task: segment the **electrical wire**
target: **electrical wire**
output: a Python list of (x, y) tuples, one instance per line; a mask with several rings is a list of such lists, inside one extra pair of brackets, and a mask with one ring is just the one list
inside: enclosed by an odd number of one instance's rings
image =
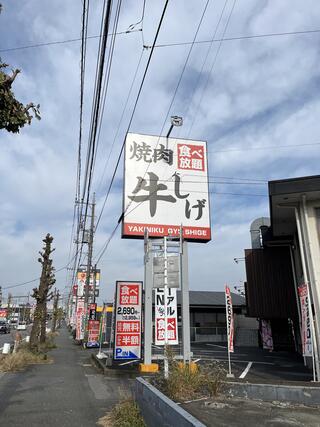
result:
[[(154, 47), (156, 43), (162, 24), (169, 0), (166, 0), (162, 13), (158, 26), (154, 39), (154, 40), (149, 56), (138, 92), (136, 98), (127, 129), (126, 133), (129, 131), (137, 106), (142, 90), (150, 64), (154, 51)], [(118, 167), (121, 159), (125, 144), (125, 138), (121, 147), (121, 149), (113, 173), (103, 204), (102, 208), (97, 221), (96, 226), (96, 231), (99, 225), (102, 215), (102, 214), (109, 196), (111, 188), (113, 184)]]
[[(183, 75), (186, 69), (187, 64), (189, 60), (193, 47), (193, 45), (191, 45), (183, 67), (181, 72), (172, 98), (168, 109), (166, 117), (163, 123), (162, 128), (159, 134), (161, 136), (162, 133), (172, 106), (181, 83)], [(124, 148), (126, 139), (124, 139), (121, 149), (111, 181), (103, 204), (97, 223), (96, 228), (99, 223), (109, 195), (120, 161)], [(210, 0), (207, 0), (204, 8), (193, 39), (195, 41), (197, 37), (205, 15)], [(129, 132), (135, 109), (134, 107), (131, 117), (127, 130), (126, 134)], [(154, 40), (149, 59), (150, 60), (153, 52), (156, 41), (157, 35)], [(125, 209), (121, 216), (122, 218), (125, 214), (125, 213), (129, 208), (131, 204), (131, 200), (128, 205)], [(149, 168), (149, 164), (145, 172), (144, 177), (147, 172)], [(159, 136), (157, 146), (160, 140), (160, 136)], [(139, 95), (141, 91), (137, 94)], [(137, 101), (135, 105), (136, 107)]]
[(131, 84), (122, 112), (120, 117), (114, 137), (111, 145), (103, 171), (102, 175), (97, 188), (97, 193), (99, 193), (109, 162), (114, 146), (117, 137), (119, 133), (122, 121), (129, 101), (135, 82), (142, 59), (144, 51), (146, 50), (142, 49), (135, 71)]
[[(22, 286), (28, 284), (38, 281), (41, 277), (40, 276), (34, 279), (16, 284), (2, 287), (3, 290), (9, 289)], [(69, 265), (70, 265), (73, 260), (75, 256), (66, 264), (66, 265), (58, 269), (54, 270), (54, 274), (63, 270), (67, 269)]]
[(219, 54), (221, 50), (222, 44), (233, 13), (235, 6), (237, 0), (234, 0), (223, 31), (222, 38), (220, 41), (214, 57), (214, 59), (211, 66), (209, 71), (207, 74), (207, 78), (198, 102), (196, 107), (196, 111), (191, 122), (191, 125), (188, 134), (188, 139), (189, 137), (199, 112), (199, 108), (202, 101), (211, 76), (215, 66)]
[(208, 153), (224, 153), (231, 152), (244, 151), (265, 150), (277, 148), (296, 148), (310, 146), (319, 146), (320, 144), (320, 143), (306, 143), (304, 144), (297, 144), (279, 145), (258, 147), (258, 146), (253, 147), (233, 148), (226, 150), (215, 150), (213, 151), (209, 150)]
[[(0, 49), (0, 53), (3, 52), (7, 52), (20, 50), (29, 49), (48, 46), (66, 44), (71, 43), (78, 42), (82, 40), (82, 37), (79, 38), (69, 39), (59, 41), (47, 42), (40, 43), (28, 45), (17, 47)], [(124, 35), (137, 32), (141, 32), (143, 30), (139, 29), (132, 29), (134, 30), (129, 30), (117, 32), (116, 35)], [(86, 37), (88, 40), (93, 39), (97, 39), (101, 38), (101, 35), (94, 35)], [(110, 33), (107, 35), (110, 36), (114, 34)]]
[[(200, 40), (195, 42), (195, 44), (203, 44), (222, 41), (224, 42), (242, 40), (246, 40), (264, 38), (270, 38), (299, 35), (309, 35), (316, 34), (320, 33), (320, 29), (315, 29), (311, 30), (306, 30), (286, 32), (257, 34), (255, 35), (249, 35), (230, 37), (222, 39), (216, 39)], [(81, 41), (81, 38), (74, 38), (58, 41), (46, 42), (28, 45), (9, 48), (0, 49), (0, 53), (3, 52), (8, 52), (18, 50), (29, 49), (54, 45), (58, 45), (72, 43)], [(181, 42), (165, 43), (156, 45), (155, 48), (160, 48), (180, 46), (184, 46), (192, 44), (192, 40), (187, 42)], [(123, 35), (142, 31), (142, 29), (137, 29), (135, 30), (129, 30), (118, 32), (117, 35)], [(93, 36), (88, 36), (88, 40), (91, 39), (97, 39), (101, 37), (100, 35), (91, 35)], [(152, 46), (145, 45), (146, 48), (150, 48)]]

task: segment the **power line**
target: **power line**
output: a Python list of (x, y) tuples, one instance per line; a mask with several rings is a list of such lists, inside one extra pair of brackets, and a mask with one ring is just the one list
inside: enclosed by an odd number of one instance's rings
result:
[[(157, 149), (161, 136), (169, 115), (172, 106), (181, 83), (188, 62), (194, 45), (193, 42), (190, 47), (186, 58), (182, 69), (176, 86), (170, 104), (168, 108), (167, 113), (161, 128), (156, 146)], [(199, 32), (201, 26), (208, 6), (210, 0), (207, 0), (207, 1), (204, 8), (194, 36), (193, 41), (195, 41)], [(132, 202), (133, 201), (130, 201), (124, 210), (121, 216), (122, 218), (130, 207)], [(149, 163), (144, 174), (143, 179), (146, 174), (147, 173), (150, 166), (150, 164)], [(122, 151), (125, 144), (125, 140), (122, 147)], [(129, 127), (128, 130), (129, 132)]]
[[(142, 79), (134, 105), (129, 122), (126, 133), (129, 131), (137, 106), (147, 74), (153, 54), (155, 45), (160, 31), (169, 0), (166, 0), (158, 26), (152, 47), (149, 56), (145, 69)], [(102, 214), (106, 204), (118, 168), (125, 144), (125, 137), (121, 147), (121, 148), (111, 180), (105, 198), (103, 205), (96, 224), (96, 231), (100, 222)]]
[(128, 104), (134, 85), (140, 66), (144, 51), (144, 49), (142, 49), (140, 57), (136, 67), (129, 91), (121, 114), (113, 140), (110, 148), (104, 168), (100, 181), (98, 185), (97, 192), (98, 193), (101, 187), (109, 162), (114, 146), (116, 139), (119, 133), (121, 124)]
[(213, 70), (215, 65), (222, 46), (222, 43), (225, 37), (226, 32), (229, 25), (230, 20), (234, 10), (235, 6), (237, 0), (234, 0), (224, 28), (221, 41), (220, 41), (217, 49), (215, 54), (213, 62), (207, 75), (207, 78), (200, 97), (196, 107), (196, 110), (192, 120), (190, 128), (188, 134), (188, 138), (193, 128), (193, 127), (199, 111), (199, 107), (202, 101), (207, 87)]
[[(305, 30), (288, 32), (270, 33), (258, 34), (254, 35), (240, 36), (230, 37), (222, 39), (214, 39), (200, 40), (195, 42), (195, 44), (203, 44), (222, 41), (224, 42), (242, 40), (248, 40), (253, 39), (278, 37), (300, 35), (304, 35), (315, 34), (320, 33), (320, 29), (315, 29), (313, 30)], [(9, 48), (0, 49), (0, 52), (6, 52), (18, 50), (29, 49), (54, 45), (58, 45), (72, 43), (81, 41), (81, 38), (74, 38), (58, 41), (46, 42), (28, 45)], [(185, 46), (193, 43), (189, 41), (187, 42), (181, 42), (165, 43), (156, 45), (155, 48), (159, 48), (179, 46)], [(117, 32), (117, 35), (123, 35), (142, 31), (142, 29), (134, 29), (125, 31)], [(96, 39), (102, 37), (99, 35), (91, 35), (93, 36), (88, 36), (88, 40), (91, 39)], [(150, 48), (152, 46), (145, 45), (146, 48)]]
[[(99, 127), (97, 137), (96, 147), (94, 159), (94, 167), (96, 160), (100, 139), (102, 124), (106, 102), (107, 95), (108, 91), (111, 72), (113, 56), (115, 47), (116, 35), (111, 37), (111, 45), (110, 45), (105, 74), (103, 87), (102, 106), (102, 111), (100, 117)], [(117, 25), (118, 25), (122, 0), (119, 0), (117, 6), (116, 15), (114, 20), (114, 24), (113, 33), (116, 34)]]
[[(66, 40), (47, 42), (40, 43), (28, 45), (17, 47), (10, 48), (0, 49), (0, 53), (3, 52), (17, 51), (18, 50), (31, 49), (41, 47), (56, 45), (59, 45), (71, 43), (78, 42), (82, 40), (82, 37), (79, 38), (67, 39)], [(132, 29), (134, 30), (129, 30), (118, 32), (117, 31), (116, 35), (123, 35), (142, 31), (142, 29)], [(101, 38), (101, 35), (95, 35), (91, 36), (88, 36), (87, 39), (97, 39)], [(110, 36), (114, 34), (110, 33), (107, 35)]]
[[(39, 280), (40, 280), (40, 276), (34, 279), (16, 284), (3, 287), (1, 288), (4, 290), (13, 288), (18, 287), (35, 282)], [(59, 272), (68, 268), (68, 267), (71, 263), (75, 257), (77, 255), (73, 255), (75, 256), (68, 262), (68, 264), (56, 270), (54, 270), (54, 274), (55, 273)]]
[(226, 150), (215, 150), (213, 151), (209, 150), (208, 153), (223, 153), (230, 152), (258, 150), (265, 150), (277, 148), (288, 148), (297, 147), (295, 148), (310, 146), (319, 146), (320, 144), (320, 143), (306, 143), (304, 144), (299, 144), (281, 145), (267, 146), (259, 147), (257, 146), (253, 147), (233, 148)]
[[(251, 35), (239, 36), (224, 38), (215, 39), (211, 39), (196, 41), (195, 44), (202, 44), (216, 42), (222, 42), (242, 40), (246, 40), (264, 38), (280, 37), (287, 36), (300, 35), (304, 35), (315, 34), (320, 33), (320, 29), (315, 29), (313, 30), (305, 30), (288, 32), (270, 33), (259, 34)], [(170, 47), (179, 46), (185, 46), (190, 45), (194, 42), (188, 41), (190, 42), (179, 42), (167, 43), (159, 44), (154, 47), (158, 48)], [(146, 46), (147, 48), (150, 46)]]

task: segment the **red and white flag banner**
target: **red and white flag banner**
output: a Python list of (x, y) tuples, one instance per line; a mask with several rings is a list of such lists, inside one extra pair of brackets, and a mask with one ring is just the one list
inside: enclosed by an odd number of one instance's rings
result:
[(226, 310), (227, 332), (228, 344), (228, 351), (230, 352), (234, 352), (234, 320), (233, 315), (232, 300), (230, 288), (226, 285), (225, 286), (225, 290)]
[(298, 291), (300, 303), (301, 311), (301, 335), (303, 356), (313, 356), (312, 345), (312, 338), (311, 323), (312, 315), (310, 312), (310, 306), (311, 308), (308, 286), (307, 284), (303, 284), (298, 287)]

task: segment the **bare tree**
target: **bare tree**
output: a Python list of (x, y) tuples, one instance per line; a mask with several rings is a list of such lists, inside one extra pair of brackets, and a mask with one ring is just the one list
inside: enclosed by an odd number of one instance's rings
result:
[(39, 252), (41, 256), (38, 260), (42, 266), (42, 270), (39, 287), (33, 289), (33, 293), (32, 297), (36, 299), (36, 306), (34, 314), (34, 319), (30, 339), (30, 349), (36, 351), (38, 348), (39, 343), (44, 343), (46, 339), (46, 328), (47, 306), (47, 301), (52, 299), (53, 295), (50, 291), (55, 282), (54, 270), (50, 256), (54, 249), (51, 248), (53, 237), (48, 233), (43, 241), (44, 243), (43, 251)]

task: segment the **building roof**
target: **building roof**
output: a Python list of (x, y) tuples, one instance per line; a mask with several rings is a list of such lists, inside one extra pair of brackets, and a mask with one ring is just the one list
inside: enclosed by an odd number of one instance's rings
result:
[[(225, 306), (225, 291), (189, 291), (189, 302), (190, 306)], [(246, 306), (245, 298), (239, 295), (240, 294), (231, 293), (232, 297), (232, 302), (234, 306)], [(181, 305), (181, 293), (182, 292), (178, 291), (178, 304)]]

